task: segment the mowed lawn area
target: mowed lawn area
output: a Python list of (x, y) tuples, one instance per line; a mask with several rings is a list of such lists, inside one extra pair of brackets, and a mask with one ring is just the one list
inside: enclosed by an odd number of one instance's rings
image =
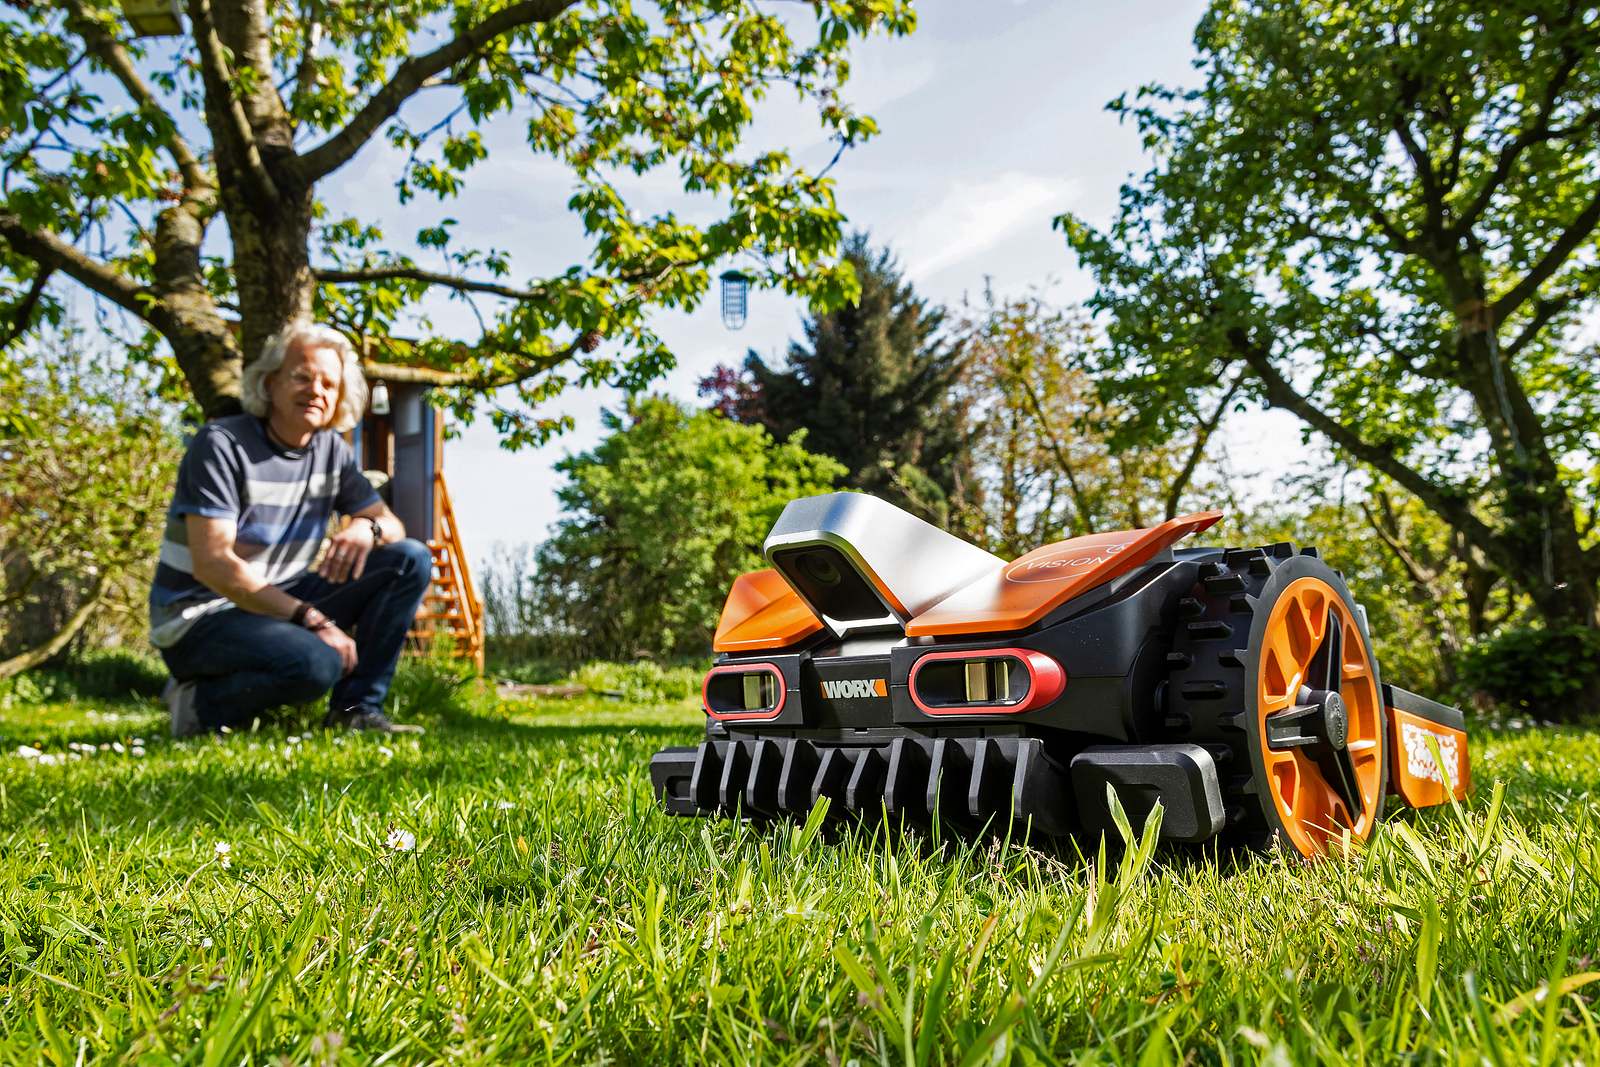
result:
[(152, 699), (99, 697), (24, 680), (0, 707), (0, 1055), (8, 1062), (238, 1062), (997, 1063), (1597, 1062), (1600, 1054), (1594, 995), (1600, 994), (1600, 733), (1590, 729), (1473, 731), (1476, 793), (1465, 807), (1392, 817), (1368, 849), (1310, 865), (1280, 856), (1237, 860), (1131, 849), (1109, 860), (992, 841), (966, 845), (850, 827), (670, 819), (653, 805), (646, 767), (657, 746), (694, 741), (702, 723), (692, 698), (664, 700), (640, 688), (616, 698), (508, 699), (448, 684), (427, 666), (406, 666), (396, 710), (429, 726), (418, 740), (330, 735), (293, 721), (250, 735), (172, 743)]

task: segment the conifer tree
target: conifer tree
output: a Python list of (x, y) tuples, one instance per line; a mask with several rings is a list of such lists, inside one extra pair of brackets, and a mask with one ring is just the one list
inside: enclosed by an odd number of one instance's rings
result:
[(945, 330), (945, 312), (916, 294), (889, 249), (873, 249), (866, 234), (854, 234), (844, 252), (862, 286), (859, 302), (817, 315), (804, 324), (804, 340), (790, 343), (785, 366), (770, 366), (754, 351), (747, 355), (743, 376), (731, 376), (724, 367), (701, 383), (701, 392), (728, 416), (765, 426), (776, 439), (785, 440), (797, 430), (807, 430), (806, 448), (834, 457), (848, 469), (846, 486), (883, 497), (941, 525), (958, 525), (973, 484), (965, 456), (970, 429), (950, 394), (962, 371), (963, 346)]

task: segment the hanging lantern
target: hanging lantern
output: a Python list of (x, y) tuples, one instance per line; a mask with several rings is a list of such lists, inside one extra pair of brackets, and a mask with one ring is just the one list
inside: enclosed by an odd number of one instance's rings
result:
[(387, 385), (380, 379), (373, 386), (370, 393), (370, 408), (373, 414), (381, 416), (388, 415), (390, 411), (390, 399)]
[(183, 30), (179, 0), (123, 0), (122, 5), (124, 14), (135, 35), (141, 37), (182, 35)]
[(738, 270), (731, 269), (720, 274), (721, 290), (721, 310), (722, 320), (726, 328), (733, 330), (741, 329), (747, 321), (748, 297), (750, 282), (749, 276)]

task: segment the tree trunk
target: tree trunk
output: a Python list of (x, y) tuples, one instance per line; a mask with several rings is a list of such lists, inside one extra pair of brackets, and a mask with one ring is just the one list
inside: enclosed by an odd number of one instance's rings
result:
[(310, 317), (315, 283), (309, 262), (308, 246), (312, 207), (311, 189), (292, 190), (286, 181), (280, 181), (280, 201), (265, 211), (252, 204), (227, 202), (245, 198), (227, 195), (224, 201), (234, 248), (233, 258), (241, 315), (239, 344), (245, 366), (258, 358), (267, 340), (293, 320)]
[(1552, 625), (1600, 626), (1600, 568), (1584, 550), (1571, 497), (1562, 485), (1558, 463), (1549, 450), (1544, 427), (1491, 333), (1493, 325), (1467, 314), (1456, 350), (1460, 372), (1486, 427), (1504, 490), (1502, 531), (1509, 579), (1531, 598), (1540, 614)]
[(154, 282), (161, 301), (152, 314), (152, 322), (168, 341), (196, 399), (208, 419), (238, 411), (239, 364), (237, 343), (228, 322), (222, 317), (207, 288), (201, 252), (207, 223), (214, 209), (214, 193), (209, 190), (193, 191), (182, 204), (166, 209), (158, 216), (154, 241)]
[[(221, 396), (229, 387), (222, 360), (232, 364), (232, 394), (237, 395), (237, 372), (258, 357), (267, 339), (293, 320), (309, 316), (314, 288), (308, 245), (313, 209), (313, 184), (303, 178), (293, 146), (293, 127), (272, 82), (270, 23), (263, 0), (233, 0), (213, 5), (203, 0), (190, 0), (189, 7), (205, 88), (205, 119), (212, 134), (219, 206), (227, 220), (233, 248), (232, 261), (239, 304), (238, 336), (229, 347), (219, 344), (214, 331), (188, 331), (184, 343), (196, 368), (184, 367), (191, 384)], [(223, 79), (230, 70), (252, 70), (257, 81), (245, 91)], [(225, 401), (203, 404), (209, 418), (229, 406)]]

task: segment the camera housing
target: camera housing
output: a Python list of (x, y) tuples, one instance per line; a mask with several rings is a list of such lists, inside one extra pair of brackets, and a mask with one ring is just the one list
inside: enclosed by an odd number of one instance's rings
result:
[(783, 511), (763, 547), (772, 566), (836, 636), (880, 630), (903, 631), (905, 623), (979, 577), (1004, 567), (1001, 559), (876, 498), (859, 493), (841, 492), (792, 501)]

